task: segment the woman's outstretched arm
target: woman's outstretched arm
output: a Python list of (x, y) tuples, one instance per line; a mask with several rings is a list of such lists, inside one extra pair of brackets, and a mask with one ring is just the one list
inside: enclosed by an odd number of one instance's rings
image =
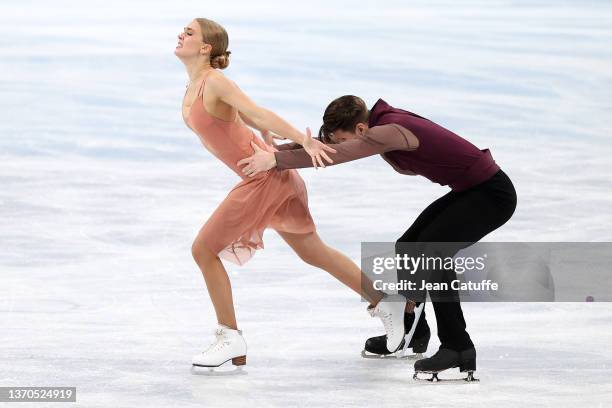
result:
[[(260, 129), (249, 117), (242, 113), (243, 112), (238, 111), (240, 118), (250, 127), (259, 131), (262, 137), (266, 143), (275, 147), (279, 150), (279, 145), (273, 140), (276, 139), (285, 140), (285, 138), (279, 136), (273, 133), (266, 129)], [(293, 141), (292, 144), (296, 144)]]
[(259, 127), (246, 115), (243, 112), (239, 111), (238, 112), (238, 113), (243, 122), (252, 128), (257, 130), (261, 132), (266, 130)]
[(325, 152), (335, 152), (334, 149), (300, 132), (279, 116), (273, 112), (258, 105), (252, 100), (232, 81), (220, 73), (212, 73), (207, 81), (207, 85), (212, 92), (224, 102), (232, 106), (249, 118), (256, 128), (269, 130), (281, 136), (297, 143), (302, 144), (314, 161), (315, 159), (321, 163), (323, 158), (330, 162), (331, 161)]

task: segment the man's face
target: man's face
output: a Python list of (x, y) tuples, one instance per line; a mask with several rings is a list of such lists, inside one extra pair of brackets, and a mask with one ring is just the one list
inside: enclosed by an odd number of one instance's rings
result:
[(369, 128), (367, 124), (363, 123), (358, 123), (356, 126), (355, 131), (351, 132), (342, 130), (336, 130), (331, 133), (331, 138), (334, 143), (341, 143), (348, 140), (351, 140), (364, 135)]

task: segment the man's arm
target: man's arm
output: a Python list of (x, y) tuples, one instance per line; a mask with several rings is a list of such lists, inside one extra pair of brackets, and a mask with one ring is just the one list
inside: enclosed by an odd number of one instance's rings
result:
[(290, 142), (292, 143), (286, 143), (275, 145), (277, 146), (274, 147), (280, 151), (298, 149), (302, 149), (302, 145), (299, 144), (294, 142)]
[[(414, 134), (407, 129), (397, 124), (389, 124), (370, 128), (366, 133), (364, 137), (360, 137), (337, 144), (329, 144), (338, 152), (329, 154), (334, 163), (327, 164), (328, 166), (342, 163), (393, 150), (405, 150), (409, 151), (418, 148), (418, 140)], [(297, 148), (289, 150), (285, 150), (274, 153), (277, 169), (281, 170), (295, 168), (300, 168), (313, 167), (312, 161), (309, 155), (303, 149)]]

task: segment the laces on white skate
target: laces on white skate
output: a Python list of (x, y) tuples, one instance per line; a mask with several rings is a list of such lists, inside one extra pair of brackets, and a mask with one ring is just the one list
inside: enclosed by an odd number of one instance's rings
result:
[(383, 324), (385, 331), (388, 336), (393, 335), (394, 331), (394, 328), (391, 319), (392, 316), (384, 310), (376, 311), (376, 308), (369, 308), (369, 312), (372, 317), (379, 317), (381, 320)]
[(389, 351), (396, 352), (399, 348), (405, 332), (404, 321), (404, 314), (406, 303), (406, 299), (401, 295), (398, 294), (394, 295), (385, 295), (378, 303), (375, 307), (369, 306), (368, 311), (372, 317), (376, 316), (381, 319), (387, 335), (387, 347)]
[(222, 334), (222, 331), (219, 327), (212, 332), (213, 337), (214, 335), (214, 340), (202, 351), (202, 355), (208, 352), (219, 343), (219, 338)]

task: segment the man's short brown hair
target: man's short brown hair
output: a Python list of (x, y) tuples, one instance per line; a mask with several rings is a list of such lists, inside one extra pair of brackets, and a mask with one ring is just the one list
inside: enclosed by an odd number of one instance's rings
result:
[(337, 130), (341, 130), (354, 133), (357, 123), (368, 123), (369, 111), (364, 101), (359, 97), (352, 95), (344, 95), (332, 101), (325, 110), (323, 117), (323, 124), (320, 129), (318, 134), (319, 140), (325, 143), (332, 143), (331, 137), (331, 133)]

